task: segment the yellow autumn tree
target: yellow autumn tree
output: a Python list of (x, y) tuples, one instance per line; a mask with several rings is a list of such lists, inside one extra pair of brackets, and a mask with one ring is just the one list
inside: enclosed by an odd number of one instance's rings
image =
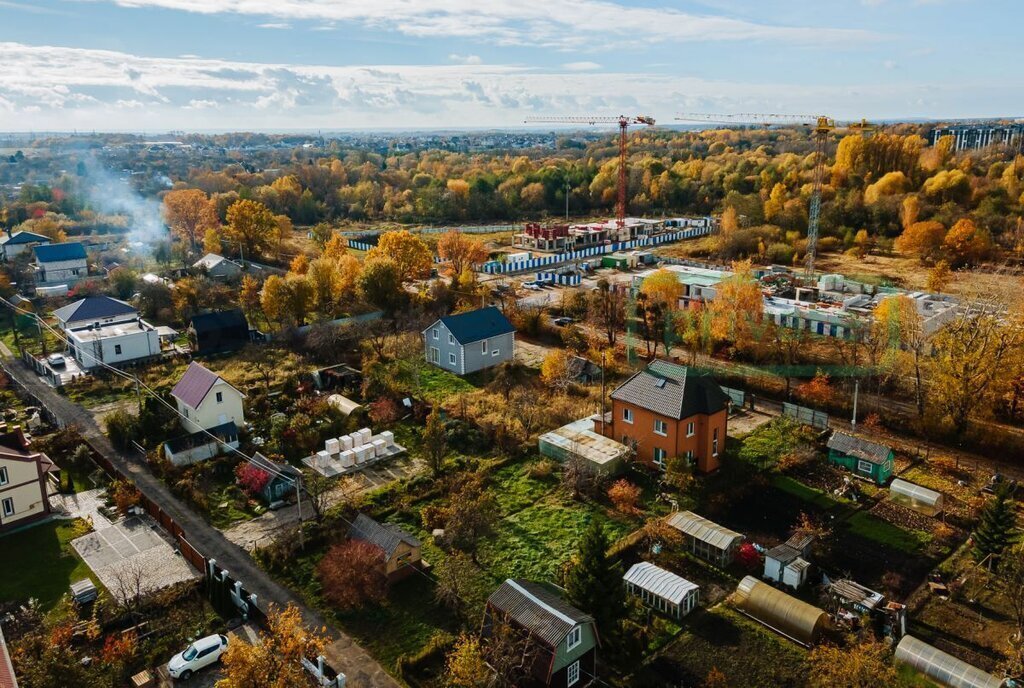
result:
[(428, 246), (417, 236), (406, 230), (384, 232), (380, 237), (378, 244), (369, 251), (366, 258), (367, 264), (384, 258), (393, 261), (398, 270), (399, 277), (403, 283), (428, 277), (432, 266), (432, 254)]
[(935, 255), (941, 246), (946, 234), (945, 227), (939, 221), (922, 221), (914, 223), (907, 227), (895, 241), (894, 245), (897, 251), (914, 255), (923, 260)]
[(338, 261), (343, 256), (347, 254), (348, 249), (344, 239), (338, 233), (332, 233), (325, 243), (322, 253), (322, 257), (331, 260)]
[(543, 360), (540, 370), (541, 380), (546, 384), (559, 389), (564, 388), (570, 383), (570, 362), (571, 358), (568, 352), (562, 348), (555, 348), (548, 353)]
[(711, 334), (714, 339), (733, 343), (742, 349), (753, 345), (752, 328), (763, 320), (763, 296), (760, 284), (753, 275), (751, 262), (748, 260), (733, 262), (733, 274), (721, 282), (716, 289), (715, 298), (710, 301), (707, 307)]
[(649, 302), (657, 303), (671, 310), (678, 308), (678, 302), (683, 294), (683, 287), (676, 273), (666, 268), (660, 268), (644, 279), (639, 290), (648, 296)]
[(941, 260), (932, 267), (928, 274), (926, 288), (932, 292), (943, 292), (949, 284), (952, 278), (952, 272), (950, 264), (945, 260)]
[(449, 654), (446, 661), (447, 677), (447, 685), (457, 688), (486, 688), (492, 685), (492, 672), (488, 666), (478, 637), (470, 634), (463, 634), (458, 638), (453, 649)]
[(215, 206), (204, 192), (198, 189), (179, 189), (167, 192), (163, 199), (163, 211), (164, 217), (173, 234), (188, 245), (190, 250), (194, 250), (206, 231), (214, 228), (219, 224)]
[(902, 171), (894, 171), (886, 174), (877, 181), (866, 188), (864, 194), (864, 200), (866, 204), (875, 204), (883, 197), (902, 193), (908, 190), (910, 185), (910, 181)]
[(308, 680), (301, 662), (303, 658), (314, 657), (322, 653), (327, 642), (323, 629), (308, 629), (303, 624), (301, 614), (296, 606), (290, 605), (283, 610), (271, 609), (268, 615), (268, 629), (260, 634), (260, 642), (251, 644), (244, 642), (230, 643), (222, 658), (224, 677), (216, 682), (216, 688), (290, 688), (306, 684)]
[(846, 688), (872, 688), (895, 685), (897, 681), (897, 673), (888, 658), (889, 654), (887, 648), (880, 643), (873, 642), (854, 646), (839, 647), (829, 644), (820, 645), (812, 650), (808, 658), (810, 666), (809, 675), (809, 685), (813, 688), (835, 688), (839, 686)]
[(453, 284), (460, 281), (464, 272), (473, 265), (484, 261), (487, 257), (487, 251), (482, 242), (471, 238), (458, 231), (448, 231), (439, 238), (437, 247), (439, 257), (447, 263), (446, 272), (452, 279)]
[(942, 246), (954, 266), (968, 265), (975, 264), (987, 257), (992, 247), (992, 242), (988, 232), (978, 228), (970, 218), (962, 218), (954, 224), (944, 238)]
[(277, 219), (268, 207), (257, 201), (242, 199), (233, 203), (227, 210), (227, 224), (224, 231), (227, 239), (240, 246), (248, 259), (258, 259), (272, 246), (274, 233), (277, 227)]
[(308, 257), (304, 254), (297, 254), (291, 262), (289, 266), (289, 271), (296, 274), (306, 274), (309, 268), (310, 264)]
[(222, 249), (220, 233), (217, 228), (212, 227), (207, 229), (203, 237), (203, 250), (208, 253), (220, 254)]

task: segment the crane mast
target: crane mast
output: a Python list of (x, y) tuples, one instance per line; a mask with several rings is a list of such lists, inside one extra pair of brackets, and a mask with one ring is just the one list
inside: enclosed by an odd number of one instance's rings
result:
[(566, 116), (544, 117), (529, 117), (524, 120), (525, 123), (550, 123), (573, 124), (617, 124), (619, 128), (619, 164), (618, 168), (616, 214), (617, 223), (620, 228), (624, 226), (627, 208), (627, 197), (628, 177), (626, 169), (627, 160), (628, 128), (632, 125), (640, 125), (653, 126), (655, 122), (654, 118), (645, 115), (629, 116), (621, 115), (617, 117), (601, 116)]
[[(791, 115), (756, 113), (721, 114), (682, 113), (674, 119), (681, 121), (702, 122), (742, 125), (797, 125), (810, 128), (815, 143), (815, 156), (812, 177), (812, 191), (809, 210), (807, 236), (807, 250), (805, 260), (805, 280), (813, 280), (819, 230), (822, 190), (824, 183), (824, 173), (829, 135), (837, 128), (837, 123), (833, 118), (821, 115)], [(848, 129), (867, 130), (871, 128), (865, 120), (844, 125)]]

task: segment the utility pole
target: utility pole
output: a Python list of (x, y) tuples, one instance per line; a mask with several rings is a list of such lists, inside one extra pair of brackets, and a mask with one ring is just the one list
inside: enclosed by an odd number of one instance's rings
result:
[(601, 417), (601, 427), (602, 435), (605, 436), (605, 407), (606, 397), (605, 374), (606, 362), (605, 364), (606, 355), (604, 350), (602, 350), (601, 357), (601, 405), (600, 409)]
[(567, 224), (569, 219), (569, 205), (570, 187), (570, 183), (568, 178), (566, 178), (565, 183), (565, 217)]
[(853, 403), (853, 413), (851, 423), (852, 428), (855, 430), (857, 421), (857, 410), (859, 387), (859, 378), (855, 382), (855, 387)]
[(300, 543), (300, 548), (304, 550), (304, 545), (303, 518), (301, 508), (301, 481), (300, 477), (295, 477), (295, 483), (297, 500), (298, 518), (298, 527)]

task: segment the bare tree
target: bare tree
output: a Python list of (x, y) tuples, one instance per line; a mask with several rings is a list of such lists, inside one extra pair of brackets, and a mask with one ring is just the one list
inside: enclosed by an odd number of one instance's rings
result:
[(315, 522), (321, 523), (326, 515), (326, 511), (331, 505), (331, 497), (334, 486), (334, 481), (316, 472), (304, 474), (302, 481), (302, 486), (306, 496), (305, 504), (308, 504), (313, 513)]
[(592, 496), (600, 487), (601, 477), (592, 464), (579, 454), (580, 449), (578, 440), (574, 439), (571, 444), (566, 459), (564, 463), (561, 482), (563, 487), (570, 492), (572, 498), (577, 500), (584, 496)]
[(147, 592), (146, 581), (146, 571), (142, 564), (136, 560), (129, 559), (124, 561), (114, 570), (113, 581), (113, 593), (118, 602), (123, 606), (128, 613), (133, 614), (139, 611), (143, 598)]
[(495, 672), (494, 688), (515, 688), (529, 683), (531, 676), (531, 670), (538, 657), (538, 644), (531, 639), (528, 632), (518, 627), (499, 613), (493, 613), (490, 619), (491, 623), (483, 642), (483, 652), (488, 664)]

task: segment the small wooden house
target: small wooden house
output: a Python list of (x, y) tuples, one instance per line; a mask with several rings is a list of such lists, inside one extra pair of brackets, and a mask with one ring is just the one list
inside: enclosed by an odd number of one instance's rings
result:
[(525, 686), (537, 685), (558, 688), (586, 687), (596, 680), (596, 656), (599, 639), (594, 618), (571, 606), (555, 593), (542, 585), (519, 579), (507, 579), (490, 596), (485, 607), (482, 634), (490, 638), (499, 624), (506, 624), (526, 634), (531, 645), (529, 679), (524, 678), (518, 685)]
[(886, 484), (893, 475), (895, 453), (890, 447), (859, 437), (836, 430), (829, 439), (827, 445), (829, 451), (828, 458), (831, 464), (845, 468), (858, 477), (871, 480), (880, 485)]
[(261, 496), (268, 505), (281, 501), (295, 493), (297, 484), (301, 478), (301, 472), (291, 464), (274, 462), (259, 452), (253, 454), (251, 464), (267, 472), (271, 476), (261, 492)]
[(389, 582), (400, 580), (410, 575), (418, 568), (422, 567), (420, 541), (399, 527), (389, 524), (382, 524), (363, 514), (358, 514), (349, 531), (350, 538), (367, 542), (377, 546), (385, 553), (385, 573)]

